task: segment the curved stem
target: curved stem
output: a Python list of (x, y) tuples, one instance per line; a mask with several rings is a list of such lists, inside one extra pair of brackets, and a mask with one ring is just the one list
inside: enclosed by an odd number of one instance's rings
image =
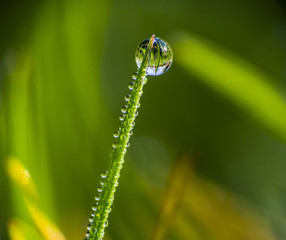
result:
[(101, 240), (104, 235), (104, 230), (107, 225), (108, 216), (111, 210), (111, 206), (113, 202), (115, 192), (118, 185), (118, 180), (120, 176), (120, 171), (123, 166), (124, 160), (132, 130), (134, 126), (137, 113), (137, 109), (139, 106), (140, 99), (143, 92), (143, 87), (147, 80), (146, 75), (146, 71), (154, 41), (156, 35), (153, 35), (150, 39), (146, 52), (139, 70), (138, 69), (137, 77), (135, 81), (134, 87), (127, 105), (126, 113), (119, 129), (118, 141), (112, 145), (115, 147), (111, 153), (111, 160), (108, 171), (107, 175), (103, 173), (102, 177), (107, 179), (100, 184), (104, 187), (97, 189), (102, 193), (95, 197), (97, 201), (93, 208), (94, 211), (90, 220), (91, 224), (88, 228), (87, 237), (86, 239), (93, 240)]

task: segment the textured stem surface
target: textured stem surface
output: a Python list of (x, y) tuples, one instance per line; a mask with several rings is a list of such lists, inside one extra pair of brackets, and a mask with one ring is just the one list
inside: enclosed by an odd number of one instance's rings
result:
[(138, 69), (137, 77), (135, 81), (133, 90), (131, 93), (130, 99), (128, 102), (126, 110), (125, 108), (126, 113), (122, 118), (122, 122), (118, 132), (118, 141), (113, 144), (114, 149), (111, 153), (111, 160), (108, 171), (109, 172), (101, 174), (104, 179), (105, 180), (101, 182), (102, 188), (97, 189), (100, 193), (96, 198), (97, 203), (93, 207), (93, 211), (92, 216), (90, 219), (91, 224), (89, 225), (87, 233), (87, 239), (94, 240), (99, 240), (103, 238), (104, 234), (104, 230), (107, 225), (108, 216), (111, 210), (111, 206), (113, 202), (115, 190), (118, 185), (118, 180), (120, 176), (120, 171), (123, 165), (124, 161), (124, 157), (126, 153), (129, 143), (130, 135), (135, 123), (135, 119), (137, 115), (137, 110), (140, 106), (139, 103), (141, 96), (143, 92), (143, 87), (147, 80), (146, 75), (146, 71), (147, 67), (154, 41), (156, 35), (153, 35), (150, 39), (146, 52), (139, 70)]

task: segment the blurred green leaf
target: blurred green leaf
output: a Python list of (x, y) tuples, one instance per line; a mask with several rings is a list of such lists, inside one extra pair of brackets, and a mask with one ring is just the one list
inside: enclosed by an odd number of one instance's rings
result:
[(29, 239), (38, 240), (42, 240), (42, 237), (36, 229), (28, 223), (22, 220), (17, 218), (14, 218), (9, 220), (8, 225), (9, 236), (11, 240), (24, 240)]
[(197, 175), (189, 162), (193, 162), (189, 156), (185, 155), (176, 160), (172, 171), (158, 218), (153, 230), (152, 240), (170, 239), (170, 235), (174, 234), (171, 239), (217, 240), (226, 239), (238, 240), (242, 239), (247, 240), (257, 239), (264, 240), (275, 240), (277, 239), (273, 232), (269, 221), (260, 214), (256, 212), (252, 206), (240, 196), (229, 191), (202, 176)]
[(270, 84), (271, 80), (264, 74), (253, 66), (229, 51), (220, 47), (209, 41), (195, 35), (181, 34), (177, 36), (177, 41), (174, 46), (175, 57), (174, 61), (179, 63), (191, 76), (195, 76), (204, 83), (242, 108), (250, 115), (279, 137), (286, 141), (286, 102), (281, 93)]

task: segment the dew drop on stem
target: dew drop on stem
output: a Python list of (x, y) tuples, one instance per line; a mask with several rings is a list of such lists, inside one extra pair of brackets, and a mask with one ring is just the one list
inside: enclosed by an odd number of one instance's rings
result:
[(126, 115), (122, 114), (119, 116), (119, 120), (122, 121), (124, 120), (125, 116)]
[[(166, 72), (170, 67), (172, 63), (173, 59), (173, 55), (172, 50), (169, 44), (165, 41), (159, 38), (155, 38), (153, 44), (151, 51), (150, 59), (149, 59), (146, 72), (149, 75), (155, 76), (156, 75), (160, 75)], [(150, 39), (146, 39), (139, 45), (135, 53), (135, 60), (138, 67), (139, 69), (141, 65), (148, 47), (148, 46)]]
[(115, 148), (117, 147), (118, 143), (116, 141), (112, 143), (112, 147)]
[(89, 223), (87, 227), (87, 230), (90, 230), (92, 226), (92, 223)]
[(136, 72), (132, 74), (132, 77), (135, 81), (137, 78), (137, 72)]
[(130, 100), (131, 96), (131, 95), (127, 94), (126, 96), (125, 94), (125, 101), (129, 102), (128, 101)]
[(115, 131), (113, 134), (113, 136), (114, 138), (118, 138), (120, 134), (120, 131)]
[(98, 194), (95, 196), (95, 200), (98, 201), (99, 201), (101, 196), (102, 195)]
[(123, 107), (122, 105), (121, 111), (122, 113), (126, 113), (128, 107), (126, 106), (128, 105), (124, 105)]
[(136, 83), (133, 82), (129, 83), (128, 88), (131, 90), (135, 89), (134, 88), (135, 84)]
[(108, 225), (108, 221), (106, 220), (105, 224), (104, 222), (104, 227), (107, 227)]
[(97, 210), (97, 204), (95, 204), (92, 206), (92, 210), (95, 211)]
[(108, 171), (105, 171), (101, 173), (101, 177), (104, 178), (106, 178), (108, 173)]

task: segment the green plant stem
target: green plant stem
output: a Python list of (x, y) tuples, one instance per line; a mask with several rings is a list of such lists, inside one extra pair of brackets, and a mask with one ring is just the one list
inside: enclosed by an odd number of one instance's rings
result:
[(119, 129), (119, 133), (118, 140), (114, 145), (114, 149), (111, 153), (111, 160), (108, 171), (97, 206), (95, 207), (97, 208), (94, 212), (95, 215), (92, 220), (92, 224), (89, 235), (86, 239), (93, 240), (99, 240), (103, 238), (104, 234), (104, 230), (107, 225), (108, 216), (111, 210), (111, 206), (113, 202), (115, 192), (118, 185), (118, 180), (120, 176), (120, 172), (123, 166), (124, 161), (124, 157), (126, 153), (129, 142), (130, 136), (135, 123), (136, 113), (139, 106), (140, 99), (143, 92), (143, 87), (147, 80), (146, 75), (146, 71), (154, 41), (156, 35), (153, 35), (150, 39), (148, 47), (137, 75), (132, 93), (127, 105), (126, 114)]

